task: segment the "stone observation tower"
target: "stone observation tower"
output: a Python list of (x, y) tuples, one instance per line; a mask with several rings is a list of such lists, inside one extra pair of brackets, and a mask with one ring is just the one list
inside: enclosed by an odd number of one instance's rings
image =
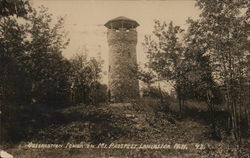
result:
[(137, 34), (136, 27), (140, 26), (136, 21), (125, 17), (118, 17), (108, 21), (105, 25), (108, 29), (107, 37), (109, 48), (109, 64), (108, 77), (109, 83), (108, 83), (110, 99), (111, 102), (125, 102), (135, 98), (139, 97), (139, 81), (136, 76), (137, 61), (136, 50), (137, 38)]

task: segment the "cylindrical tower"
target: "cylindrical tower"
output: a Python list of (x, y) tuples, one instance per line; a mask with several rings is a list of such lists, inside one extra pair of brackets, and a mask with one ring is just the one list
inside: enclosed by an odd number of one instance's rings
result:
[(108, 75), (109, 85), (108, 84), (110, 97), (111, 102), (126, 102), (139, 97), (139, 81), (136, 76), (137, 64), (136, 48), (137, 40), (137, 34), (136, 27), (140, 26), (136, 21), (125, 17), (118, 17), (109, 21), (105, 25), (108, 29), (107, 40), (108, 38), (109, 52), (109, 71)]

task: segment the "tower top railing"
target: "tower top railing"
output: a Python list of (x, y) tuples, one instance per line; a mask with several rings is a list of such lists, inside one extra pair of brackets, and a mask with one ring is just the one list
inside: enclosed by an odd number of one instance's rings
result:
[(127, 32), (136, 31), (136, 28), (129, 28), (131, 29), (124, 28), (121, 28), (117, 29), (108, 29), (109, 31), (122, 32)]
[(105, 26), (109, 29), (115, 29), (124, 28), (129, 29), (138, 27), (139, 25), (136, 21), (126, 17), (121, 16), (110, 20), (105, 24), (103, 25)]

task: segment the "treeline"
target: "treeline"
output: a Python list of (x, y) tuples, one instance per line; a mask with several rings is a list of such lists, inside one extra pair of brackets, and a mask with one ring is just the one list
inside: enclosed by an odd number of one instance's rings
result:
[(1, 110), (5, 104), (39, 104), (53, 106), (57, 106), (70, 105), (80, 103), (90, 104), (91, 103), (104, 102), (106, 98), (106, 86), (100, 83), (102, 61), (94, 58), (88, 58), (85, 54), (88, 52), (79, 52), (71, 59), (67, 59), (62, 56), (62, 52), (70, 42), (63, 29), (64, 20), (61, 16), (55, 20), (45, 7), (41, 7), (37, 10), (31, 7), (28, 1), (4, 1), (0, 3), (1, 7), (0, 18), (0, 98)]
[(225, 123), (235, 139), (240, 142), (243, 131), (247, 132), (249, 128), (249, 108), (250, 104), (249, 95), (249, 88), (250, 47), (249, 32), (250, 20), (250, 5), (249, 1), (235, 1), (229, 0), (221, 1), (197, 0), (195, 5), (201, 9), (200, 19), (195, 20), (191, 19), (187, 19), (188, 29), (185, 30), (180, 27), (175, 25), (171, 21), (169, 24), (155, 20), (153, 35), (145, 36), (143, 45), (148, 56), (148, 62), (145, 64), (149, 71), (145, 72), (142, 71), (140, 77), (149, 85), (157, 81), (160, 83), (166, 81), (171, 83), (176, 93), (179, 104), (179, 109), (181, 114), (186, 100), (191, 99), (204, 102), (206, 103), (211, 113), (210, 117), (212, 121), (214, 130), (216, 133), (216, 121), (214, 115), (217, 105), (224, 104), (229, 115), (228, 119)]

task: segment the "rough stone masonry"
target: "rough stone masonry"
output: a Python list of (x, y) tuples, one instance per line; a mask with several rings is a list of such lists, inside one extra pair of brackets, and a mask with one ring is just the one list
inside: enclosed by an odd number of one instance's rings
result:
[(137, 40), (137, 34), (136, 27), (140, 26), (136, 21), (125, 17), (118, 17), (109, 21), (105, 25), (108, 29), (107, 37), (109, 48), (109, 64), (108, 83), (110, 99), (111, 102), (128, 102), (139, 97), (139, 81), (136, 76), (137, 64), (136, 48)]

